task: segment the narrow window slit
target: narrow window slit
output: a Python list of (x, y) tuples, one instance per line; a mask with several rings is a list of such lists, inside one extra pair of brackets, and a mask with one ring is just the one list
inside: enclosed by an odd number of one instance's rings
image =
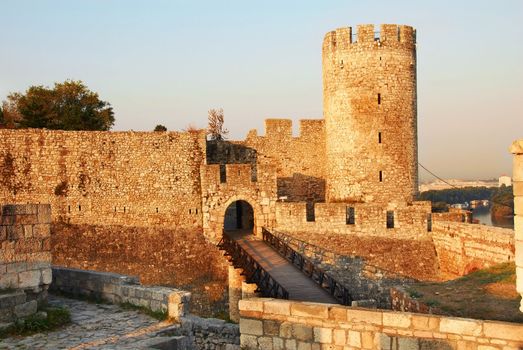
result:
[(394, 227), (394, 211), (387, 211), (386, 222), (387, 229), (395, 228)]
[(383, 182), (383, 173), (380, 169), (379, 174), (379, 182)]
[(380, 132), (378, 132), (378, 143), (381, 144), (382, 142), (382, 133)]
[(355, 208), (353, 207), (347, 207), (346, 210), (346, 224), (349, 225), (354, 225), (355, 223)]
[(382, 104), (381, 103), (381, 95), (382, 94), (378, 93), (377, 98), (378, 105)]

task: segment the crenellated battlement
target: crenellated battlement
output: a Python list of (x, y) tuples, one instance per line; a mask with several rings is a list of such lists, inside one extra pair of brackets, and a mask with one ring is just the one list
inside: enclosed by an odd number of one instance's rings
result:
[(265, 128), (263, 136), (259, 135), (256, 129), (250, 130), (246, 138), (248, 140), (256, 138), (264, 138), (278, 140), (303, 138), (307, 139), (316, 138), (324, 133), (324, 119), (299, 119), (299, 135), (295, 137), (293, 135), (293, 123), (291, 119), (281, 119), (271, 118), (265, 120)]
[(386, 24), (379, 25), (379, 31), (375, 25), (358, 25), (355, 30), (351, 27), (343, 27), (327, 33), (324, 38), (323, 45), (323, 51), (329, 49), (332, 51), (342, 49), (348, 49), (354, 45), (371, 44), (376, 47), (387, 46), (395, 47), (404, 46), (411, 47), (416, 44), (416, 32), (414, 28), (406, 25)]

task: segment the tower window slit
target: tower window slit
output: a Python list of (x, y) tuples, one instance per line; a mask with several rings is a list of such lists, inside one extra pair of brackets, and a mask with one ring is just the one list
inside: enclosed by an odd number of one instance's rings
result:
[(378, 132), (378, 143), (381, 144), (382, 142), (382, 133), (380, 132)]
[(387, 229), (394, 228), (394, 211), (387, 211), (386, 216), (386, 223)]
[(353, 207), (347, 207), (346, 210), (346, 224), (349, 225), (354, 225), (355, 223), (355, 208)]
[(381, 103), (381, 95), (382, 94), (378, 93), (377, 98), (378, 105), (382, 104)]
[(383, 171), (380, 170), (379, 173), (379, 182), (383, 182)]

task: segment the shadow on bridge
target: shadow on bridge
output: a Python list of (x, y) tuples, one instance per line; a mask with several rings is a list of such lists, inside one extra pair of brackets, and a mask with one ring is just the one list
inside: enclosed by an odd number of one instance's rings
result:
[[(340, 298), (339, 286), (328, 281), (328, 276), (321, 275), (321, 271), (316, 268), (316, 275), (312, 266), (312, 273), (307, 275), (303, 268), (305, 263), (313, 264), (300, 256), (291, 256), (284, 253), (283, 256), (268, 243), (274, 244), (275, 237), (269, 237), (270, 233), (264, 229), (264, 240), (254, 237), (249, 230), (230, 230), (225, 232), (219, 247), (226, 251), (226, 255), (236, 267), (242, 268), (247, 278), (247, 282), (256, 283), (263, 296), (313, 302), (328, 303), (350, 303), (350, 298), (346, 292), (345, 298)], [(301, 271), (295, 264), (302, 268)]]

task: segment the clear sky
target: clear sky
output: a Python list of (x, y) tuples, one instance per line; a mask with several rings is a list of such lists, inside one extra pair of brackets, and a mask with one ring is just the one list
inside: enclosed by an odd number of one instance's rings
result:
[(0, 0), (0, 100), (12, 91), (24, 91), (30, 85), (49, 85), (67, 79), (81, 80), (114, 106), (116, 121), (114, 130), (152, 130), (156, 124), (163, 124), (172, 130), (184, 129), (188, 124), (205, 127), (208, 108), (223, 107), (231, 139), (243, 139), (249, 129), (256, 128), (263, 133), (263, 119), (270, 117), (298, 119), (322, 118), (321, 46), (324, 33), (338, 27), (372, 23), (395, 23), (415, 26), (418, 34), (418, 107), (419, 161), (442, 177), (476, 179), (496, 177), (503, 173), (511, 174), (511, 158), (507, 148), (514, 139), (523, 137), (523, 0), (473, 1), (363, 1), (186, 1), (72, 0), (54, 1)]

